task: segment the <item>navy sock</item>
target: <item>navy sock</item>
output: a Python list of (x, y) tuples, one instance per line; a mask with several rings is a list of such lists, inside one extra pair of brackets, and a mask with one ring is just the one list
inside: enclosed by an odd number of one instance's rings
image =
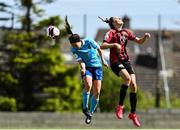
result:
[(137, 94), (132, 92), (130, 94), (130, 101), (131, 109), (131, 113), (135, 113), (136, 111), (137, 98)]
[(128, 86), (123, 84), (121, 87), (119, 95), (119, 105), (121, 105), (122, 106), (124, 102), (125, 98), (127, 92)]

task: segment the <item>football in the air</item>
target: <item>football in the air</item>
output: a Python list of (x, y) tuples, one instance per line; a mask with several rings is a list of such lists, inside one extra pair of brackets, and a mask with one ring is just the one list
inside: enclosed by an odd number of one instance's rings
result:
[(50, 38), (55, 38), (59, 36), (60, 34), (60, 30), (55, 26), (49, 26), (47, 29), (47, 36), (52, 37)]

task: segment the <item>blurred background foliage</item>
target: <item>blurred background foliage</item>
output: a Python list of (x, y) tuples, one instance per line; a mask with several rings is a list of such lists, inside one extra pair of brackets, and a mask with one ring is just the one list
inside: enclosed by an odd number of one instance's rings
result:
[[(81, 104), (81, 94), (80, 96), (81, 88), (79, 82), (79, 77), (78, 68), (76, 65), (68, 66), (65, 63), (60, 51), (60, 39), (55, 41), (47, 37), (45, 30), (49, 25), (53, 25), (58, 26), (62, 25), (63, 21), (59, 16), (53, 16), (35, 23), (32, 19), (32, 15), (40, 16), (43, 14), (43, 10), (38, 7), (39, 4), (47, 4), (53, 2), (53, 0), (44, 0), (36, 1), (30, 0), (26, 1), (22, 0), (16, 0), (16, 6), (25, 11), (24, 15), (19, 17), (22, 24), (21, 30), (4, 31), (1, 47), (0, 59), (2, 60), (0, 67), (0, 110), (3, 111), (69, 111), (80, 110)], [(63, 38), (66, 34), (65, 30), (61, 29), (61, 38)], [(53, 42), (55, 45), (51, 46)]]
[[(4, 50), (1, 54), (1, 59), (4, 59), (0, 67), (0, 84), (1, 94), (5, 97), (14, 98), (17, 104), (17, 110), (29, 111), (36, 110), (50, 111), (71, 110), (76, 110), (80, 109), (81, 103), (81, 98), (79, 94), (81, 92), (81, 88), (79, 83), (79, 79), (78, 70), (77, 66), (68, 66), (64, 64), (64, 60), (59, 50), (59, 45), (58, 43), (53, 46), (50, 45), (51, 39), (49, 39), (43, 34), (34, 31), (30, 33), (8, 32), (4, 35), (2, 45)], [(8, 105), (10, 106), (14, 108), (14, 105)], [(11, 102), (11, 99), (6, 103)], [(6, 108), (1, 108), (2, 110)], [(4, 100), (3, 98), (0, 100)], [(12, 102), (14, 104), (13, 99)]]

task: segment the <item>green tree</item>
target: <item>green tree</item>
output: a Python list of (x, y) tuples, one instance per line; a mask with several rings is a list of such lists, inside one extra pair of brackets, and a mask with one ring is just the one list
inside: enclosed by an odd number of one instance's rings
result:
[[(6, 31), (8, 32), (4, 32), (3, 41), (1, 45), (1, 49), (0, 58), (3, 62), (1, 63), (0, 70), (0, 89), (4, 97), (8, 97), (7, 96), (15, 98), (17, 101), (17, 110), (21, 110), (30, 111), (34, 110), (53, 111), (75, 110), (79, 110), (81, 106), (81, 95), (79, 95), (81, 88), (79, 82), (79, 75), (77, 66), (68, 66), (64, 64), (64, 60), (59, 49), (61, 44), (57, 43), (53, 46), (50, 46), (51, 39), (46, 36), (46, 34), (41, 31), (34, 31), (29, 33), (25, 33), (20, 31), (16, 31), (10, 32)], [(59, 17), (50, 17), (50, 19), (56, 19), (56, 24), (59, 24), (61, 20)], [(46, 19), (45, 22), (41, 21), (44, 25), (49, 23), (50, 20)], [(51, 91), (57, 91), (57, 94)], [(38, 27), (39, 23), (35, 26)], [(38, 29), (43, 28), (42, 26)]]
[[(1, 62), (0, 71), (0, 88), (2, 99), (8, 97), (15, 99), (15, 103), (18, 105), (8, 105), (13, 108), (6, 108), (9, 110), (15, 110), (14, 107), (17, 107), (17, 110), (21, 110), (30, 111), (34, 110), (53, 111), (79, 110), (81, 106), (81, 95), (79, 95), (81, 88), (79, 82), (79, 75), (77, 66), (68, 66), (64, 64), (64, 60), (60, 52), (59, 46), (60, 40), (55, 41), (55, 46), (50, 46), (51, 40), (47, 38), (47, 37), (43, 29), (50, 25), (58, 26), (63, 23), (59, 16), (53, 16), (47, 19), (43, 20), (36, 24), (33, 24), (32, 18), (32, 14), (36, 14), (36, 16), (41, 17), (45, 10), (38, 8), (39, 3), (40, 5), (54, 2), (56, 0), (16, 0), (16, 5), (20, 10), (25, 9), (25, 14), (21, 18), (22, 27), (23, 31), (4, 32), (3, 41), (1, 45), (0, 58)], [(66, 31), (61, 29), (61, 38), (67, 34)], [(6, 103), (11, 103), (9, 99)], [(33, 32), (31, 31), (33, 28)]]
[(39, 17), (40, 17), (44, 14), (44, 10), (38, 7), (38, 5), (47, 4), (54, 2), (56, 0), (14, 0), (16, 1), (16, 5), (18, 5), (18, 8), (22, 10), (22, 9), (25, 10), (25, 13), (22, 17), (21, 15), (21, 20), (20, 20), (22, 24), (22, 29), (27, 31), (28, 32), (32, 31), (31, 30), (32, 25), (33, 21), (32, 18), (32, 14), (34, 14)]

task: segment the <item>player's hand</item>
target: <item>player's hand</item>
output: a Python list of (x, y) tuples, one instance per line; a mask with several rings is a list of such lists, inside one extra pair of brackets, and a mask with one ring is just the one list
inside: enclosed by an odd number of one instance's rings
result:
[(103, 63), (103, 65), (108, 68), (109, 68), (109, 66), (105, 60)]
[(114, 45), (117, 50), (117, 52), (120, 52), (121, 48), (120, 44), (116, 43)]
[(145, 33), (144, 35), (145, 39), (149, 39), (151, 37), (150, 33)]
[(121, 48), (120, 44), (116, 43), (115, 42), (115, 46), (117, 50), (118, 55), (120, 52)]
[(82, 68), (81, 70), (81, 74), (84, 75), (85, 75), (86, 69), (84, 68), (85, 69)]

